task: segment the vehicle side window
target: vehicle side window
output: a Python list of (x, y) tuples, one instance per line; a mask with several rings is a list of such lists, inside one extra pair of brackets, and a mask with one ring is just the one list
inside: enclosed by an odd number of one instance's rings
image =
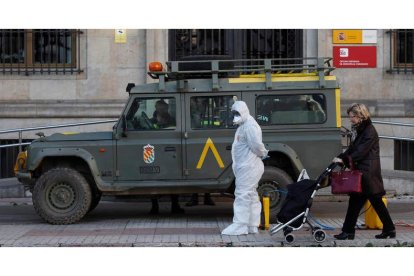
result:
[(126, 114), (127, 130), (151, 130), (174, 129), (176, 128), (176, 107), (175, 98), (135, 98)]
[(196, 96), (190, 98), (191, 129), (213, 129), (234, 128), (232, 120), (231, 107), (234, 102), (234, 96)]
[(260, 125), (272, 125), (295, 124), (316, 124), (325, 122), (326, 118), (326, 97), (322, 94), (304, 94), (300, 95), (296, 94), (294, 95), (273, 95), (259, 96), (256, 100), (256, 119)]

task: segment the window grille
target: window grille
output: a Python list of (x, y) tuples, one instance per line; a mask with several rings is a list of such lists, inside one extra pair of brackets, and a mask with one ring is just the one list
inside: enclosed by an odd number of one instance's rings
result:
[(414, 142), (402, 140), (394, 140), (394, 169), (397, 170), (414, 171)]
[(189, 60), (212, 59), (251, 59), (274, 58), (303, 58), (303, 30), (291, 30), (285, 29), (281, 30), (275, 29), (244, 29), (232, 30), (210, 29), (178, 29), (169, 31), (169, 60)]
[(386, 72), (390, 73), (405, 74), (414, 74), (414, 40), (413, 38), (414, 34), (414, 30), (410, 29), (399, 29), (395, 30), (391, 30), (388, 32), (390, 35), (390, 69)]
[(81, 73), (80, 65), (79, 46), (80, 36), (82, 32), (78, 30), (54, 29), (36, 29), (32, 30), (16, 29), (2, 29), (0, 32), (0, 71), (3, 75), (10, 74), (26, 75), (35, 74), (68, 74)]

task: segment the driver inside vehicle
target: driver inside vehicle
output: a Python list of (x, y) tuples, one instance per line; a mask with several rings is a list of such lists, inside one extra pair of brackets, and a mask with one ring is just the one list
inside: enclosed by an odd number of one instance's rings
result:
[(164, 100), (158, 100), (155, 104), (155, 110), (151, 119), (152, 127), (155, 129), (160, 129), (165, 128), (172, 127), (176, 125), (176, 123), (173, 117), (169, 114), (168, 110), (169, 106)]

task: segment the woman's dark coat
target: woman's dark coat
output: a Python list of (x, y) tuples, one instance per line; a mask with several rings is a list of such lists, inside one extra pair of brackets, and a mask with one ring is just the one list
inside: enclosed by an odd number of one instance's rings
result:
[(338, 156), (343, 160), (345, 165), (349, 168), (349, 156), (351, 157), (355, 169), (362, 171), (362, 192), (368, 196), (375, 195), (385, 195), (385, 191), (381, 174), (380, 155), (379, 138), (376, 130), (372, 124), (371, 119), (363, 120), (356, 128), (357, 134), (356, 138), (350, 145), (346, 151)]

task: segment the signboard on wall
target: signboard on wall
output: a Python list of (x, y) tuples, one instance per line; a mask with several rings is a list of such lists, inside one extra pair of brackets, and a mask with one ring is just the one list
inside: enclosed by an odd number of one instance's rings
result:
[(376, 68), (377, 52), (377, 46), (347, 46), (333, 46), (333, 63), (334, 67), (339, 68)]
[(115, 29), (115, 43), (125, 43), (127, 42), (126, 29)]
[(377, 43), (377, 30), (333, 30), (333, 34), (332, 38), (333, 40), (333, 44), (365, 44), (369, 43), (373, 44)]

